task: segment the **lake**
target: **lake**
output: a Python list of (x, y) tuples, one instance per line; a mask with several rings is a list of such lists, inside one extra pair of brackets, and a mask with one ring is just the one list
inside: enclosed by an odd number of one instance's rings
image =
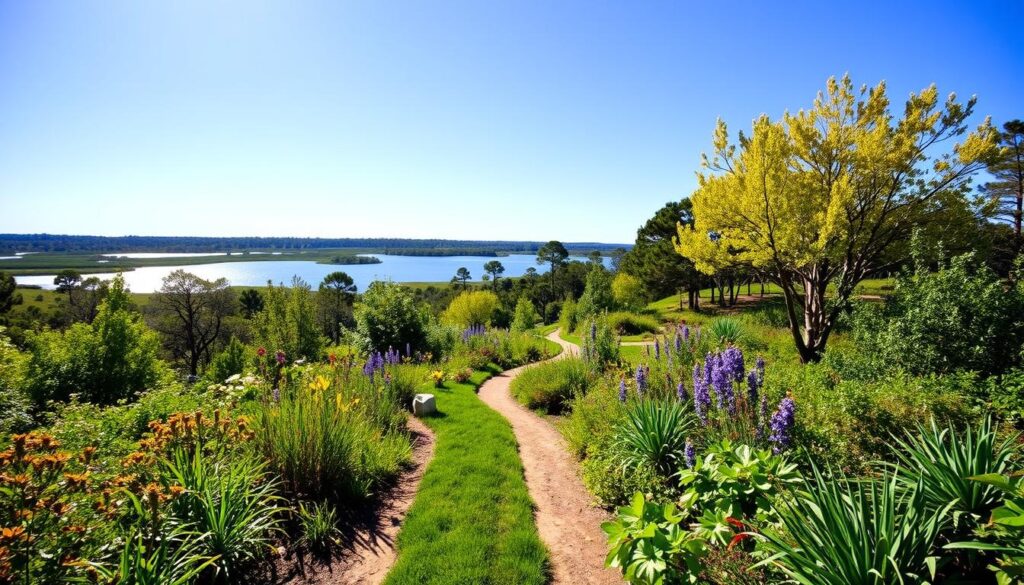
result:
[[(264, 286), (269, 282), (290, 284), (293, 276), (298, 276), (315, 288), (327, 274), (337, 271), (344, 271), (353, 278), (360, 292), (364, 291), (373, 280), (390, 280), (396, 282), (448, 282), (460, 266), (470, 270), (473, 281), (479, 281), (484, 272), (483, 265), (490, 260), (499, 260), (505, 268), (504, 277), (521, 276), (531, 267), (543, 273), (547, 271), (547, 266), (537, 266), (535, 255), (512, 255), (500, 257), (462, 256), (422, 257), (372, 254), (383, 262), (376, 264), (352, 265), (330, 265), (307, 261), (275, 261), (229, 262), (180, 266), (143, 267), (123, 273), (130, 291), (142, 293), (154, 292), (161, 287), (163, 277), (180, 268), (206, 279), (213, 280), (224, 276), (234, 286)], [(16, 276), (18, 284), (39, 286), (46, 289), (54, 289), (53, 275)], [(113, 273), (87, 275), (106, 279), (113, 278)], [(606, 265), (611, 261), (605, 257)]]

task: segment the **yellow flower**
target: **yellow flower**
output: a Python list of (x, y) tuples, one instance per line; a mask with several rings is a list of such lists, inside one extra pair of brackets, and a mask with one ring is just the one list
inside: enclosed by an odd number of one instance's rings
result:
[(325, 390), (329, 387), (329, 380), (325, 377), (319, 374), (314, 380), (309, 383), (309, 387), (311, 391), (316, 392), (321, 392)]

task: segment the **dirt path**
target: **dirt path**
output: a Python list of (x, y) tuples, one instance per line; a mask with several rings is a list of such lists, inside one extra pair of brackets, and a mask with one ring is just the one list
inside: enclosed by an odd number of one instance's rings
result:
[(326, 563), (311, 562), (305, 569), (305, 575), (297, 571), (299, 567), (293, 565), (291, 573), (282, 583), (320, 585), (336, 584), (355, 585), (380, 585), (396, 560), (395, 539), (412, 504), (427, 466), (434, 454), (435, 440), (433, 432), (417, 418), (410, 416), (408, 423), (412, 436), (412, 467), (404, 472), (399, 478), (396, 485), (379, 499), (380, 507), (369, 512), (366, 517), (354, 519), (355, 531), (343, 535), (343, 550), (339, 556)]
[[(603, 568), (607, 552), (605, 535), (600, 529), (600, 524), (609, 518), (606, 512), (593, 506), (591, 497), (580, 479), (578, 465), (565, 448), (561, 435), (549, 422), (520, 405), (509, 393), (509, 383), (523, 368), (516, 368), (487, 381), (479, 390), (479, 396), (484, 402), (507, 418), (512, 425), (518, 444), (529, 492), (537, 507), (535, 520), (541, 537), (551, 554), (553, 578), (552, 583), (557, 585), (582, 584), (610, 584), (622, 582), (617, 570)], [(560, 344), (563, 350), (559, 357), (578, 353), (577, 346), (561, 339), (557, 330), (547, 338)]]

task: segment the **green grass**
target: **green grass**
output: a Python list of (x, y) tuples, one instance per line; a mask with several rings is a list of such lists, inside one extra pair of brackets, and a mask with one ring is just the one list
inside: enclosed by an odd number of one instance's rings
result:
[(507, 420), (478, 399), (476, 390), (491, 374), (478, 371), (467, 384), (447, 383), (444, 389), (430, 389), (437, 397), (439, 416), (423, 419), (436, 434), (435, 455), (424, 476), (416, 498), (397, 540), (398, 558), (386, 581), (387, 585), (452, 584), (541, 584), (547, 581), (548, 556), (533, 522), (534, 507), (527, 490), (514, 434)]

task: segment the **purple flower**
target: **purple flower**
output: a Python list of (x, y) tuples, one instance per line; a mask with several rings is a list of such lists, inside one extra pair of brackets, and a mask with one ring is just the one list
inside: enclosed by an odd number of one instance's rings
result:
[(703, 424), (707, 424), (707, 412), (710, 405), (710, 396), (708, 392), (708, 387), (699, 364), (694, 363), (693, 376), (694, 408), (699, 419)]
[(411, 345), (408, 341), (405, 345), (406, 355), (406, 357), (412, 358)]
[(744, 358), (741, 350), (734, 346), (726, 349), (721, 355), (722, 364), (728, 375), (738, 382), (742, 382), (744, 375)]
[(696, 462), (696, 455), (694, 446), (691, 441), (687, 439), (685, 444), (684, 451), (684, 458), (687, 468), (691, 469), (695, 466)]
[[(683, 341), (688, 343), (689, 341), (690, 334), (690, 330), (688, 326), (684, 324), (682, 329), (682, 333)], [(678, 346), (677, 344), (677, 349), (682, 349)]]
[(286, 358), (285, 353), (282, 351), (278, 350), (275, 356), (276, 360), (279, 365), (284, 365)]
[(678, 384), (676, 393), (677, 397), (680, 402), (686, 402), (688, 399), (687, 393), (685, 387), (684, 382), (681, 380)]
[(755, 370), (751, 370), (747, 376), (747, 382), (748, 390), (747, 401), (750, 408), (752, 408), (758, 403), (758, 392), (760, 384), (759, 384), (757, 372)]
[(778, 408), (772, 416), (770, 423), (771, 433), (768, 440), (773, 443), (773, 452), (777, 454), (782, 452), (789, 448), (791, 441), (791, 433), (794, 422), (795, 408), (795, 402), (788, 396), (780, 401)]
[(678, 329), (675, 331), (674, 344), (676, 352), (680, 352), (682, 348), (682, 344), (684, 340), (683, 335), (688, 336), (688, 330), (684, 325), (683, 331), (685, 332), (681, 335)]
[(712, 375), (712, 384), (716, 392), (718, 409), (726, 409), (732, 416), (736, 411), (735, 398), (733, 390), (733, 375), (730, 366), (726, 361), (723, 355), (719, 355), (708, 358), (713, 360)]
[(619, 401), (625, 404), (627, 397), (627, 389), (626, 384), (624, 378), (620, 380), (619, 391)]
[(280, 402), (280, 392), (279, 388), (275, 387), (272, 391), (272, 396), (273, 400), (276, 404)]
[(654, 346), (655, 358), (656, 360), (660, 360), (661, 350), (660, 341), (656, 338), (655, 337)]
[(400, 363), (401, 359), (400, 354), (390, 346), (389, 347), (383, 358), (385, 363), (389, 365), (394, 365)]
[(767, 423), (768, 412), (767, 397), (762, 394), (760, 398), (759, 410), (757, 424), (757, 431), (756, 438), (759, 442), (764, 439), (765, 427)]
[(763, 386), (764, 381), (765, 365), (764, 358), (759, 356), (756, 360), (755, 365), (757, 371), (758, 377), (758, 382), (759, 386)]
[(647, 384), (648, 372), (646, 366), (638, 365), (636, 370), (635, 377), (637, 385), (638, 396), (642, 397), (647, 389)]

